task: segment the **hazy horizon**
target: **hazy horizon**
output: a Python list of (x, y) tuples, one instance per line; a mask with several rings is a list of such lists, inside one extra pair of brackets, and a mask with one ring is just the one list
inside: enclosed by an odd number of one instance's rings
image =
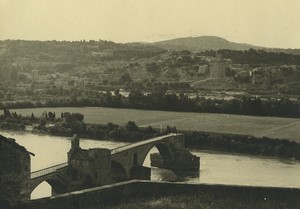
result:
[(56, 40), (60, 41), (101, 40), (113, 41), (119, 43), (142, 42), (153, 42), (185, 37), (216, 36), (232, 42), (249, 44), (257, 46), (276, 48), (300, 48), (300, 23), (299, 19), (300, 13), (300, 0), (281, 0), (243, 0), (239, 1), (233, 0), (191, 0), (187, 1), (179, 0), (166, 0), (162, 1), (154, 0), (149, 1), (145, 0), (91, 0), (87, 1), (79, 0), (21, 0), (0, 0), (0, 40)]

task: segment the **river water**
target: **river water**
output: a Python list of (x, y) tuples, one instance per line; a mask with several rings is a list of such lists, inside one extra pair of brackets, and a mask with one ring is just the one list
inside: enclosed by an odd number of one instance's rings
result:
[[(192, 183), (227, 184), (242, 185), (265, 186), (294, 187), (300, 188), (300, 165), (299, 161), (285, 160), (281, 160), (270, 158), (247, 156), (197, 150), (191, 150), (195, 155), (200, 156), (200, 172), (179, 172), (175, 173), (169, 170), (156, 168), (151, 168), (151, 179), (157, 181), (176, 181)], [(31, 159), (31, 170), (33, 171), (61, 163), (67, 161), (67, 153), (70, 148), (70, 142), (69, 138), (63, 137), (57, 137), (45, 135), (37, 135), (29, 133), (10, 132), (0, 131), (0, 134), (10, 138), (14, 138), (21, 145), (25, 147), (36, 155)], [(81, 139), (80, 143), (81, 147), (86, 149), (91, 148), (100, 147), (112, 149), (125, 144), (121, 142), (105, 141), (98, 141), (86, 139)], [(33, 199), (51, 195), (51, 188), (45, 181), (35, 189), (32, 194)], [(143, 165), (150, 167), (150, 155), (148, 155)], [(158, 152), (155, 147), (149, 152)]]

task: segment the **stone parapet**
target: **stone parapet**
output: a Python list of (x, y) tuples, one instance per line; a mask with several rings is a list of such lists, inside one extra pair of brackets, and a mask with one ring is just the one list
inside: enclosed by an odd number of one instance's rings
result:
[(300, 188), (288, 188), (266, 187), (243, 186), (225, 185), (194, 184), (178, 183), (133, 180), (131, 181), (125, 182), (99, 187), (73, 192), (46, 198), (31, 201), (20, 205), (16, 205), (11, 208), (16, 209), (36, 209), (40, 208), (47, 209), (59, 209), (64, 208), (73, 209), (98, 208), (102, 205), (114, 204), (119, 201), (124, 201), (130, 197), (140, 198), (149, 197), (156, 197), (172, 195), (190, 195), (188, 194), (210, 195), (214, 196), (216, 199), (223, 198), (228, 200), (235, 199), (235, 201), (246, 202), (250, 199), (257, 202), (268, 201), (275, 203), (285, 203), (290, 206), (286, 208), (296, 208), (300, 205), (299, 201), (300, 197)]

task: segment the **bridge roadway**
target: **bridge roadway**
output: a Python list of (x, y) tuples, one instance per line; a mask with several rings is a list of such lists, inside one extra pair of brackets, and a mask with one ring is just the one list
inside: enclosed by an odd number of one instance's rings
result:
[(35, 171), (31, 173), (31, 178), (32, 180), (36, 178), (54, 173), (56, 173), (58, 170), (68, 167), (68, 163), (66, 162), (64, 163), (63, 163), (49, 167), (39, 170)]
[(116, 148), (111, 150), (111, 155), (114, 156), (112, 155), (127, 151), (131, 149), (133, 149), (144, 145), (151, 144), (155, 142), (161, 141), (163, 139), (173, 136), (177, 136), (177, 134), (176, 133), (172, 133), (167, 135), (157, 137), (147, 140), (139, 142), (133, 143)]
[[(144, 145), (149, 144), (160, 141), (165, 138), (172, 136), (176, 136), (178, 134), (174, 133), (173, 133), (166, 135), (157, 137), (147, 140), (139, 142), (128, 144), (130, 145), (125, 145), (111, 150), (111, 154), (113, 157), (113, 155), (121, 153)], [(31, 174), (31, 178), (32, 180), (36, 178), (37, 178), (54, 173), (61, 169), (66, 168), (68, 167), (68, 163), (66, 162), (59, 164), (49, 167), (36, 171), (32, 172)]]

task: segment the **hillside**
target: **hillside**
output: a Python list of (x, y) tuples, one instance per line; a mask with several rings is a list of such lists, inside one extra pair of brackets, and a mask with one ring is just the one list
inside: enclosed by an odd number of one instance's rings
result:
[[(52, 100), (53, 97), (75, 101), (79, 98), (92, 98), (98, 100), (102, 91), (113, 91), (117, 89), (123, 89), (127, 91), (138, 89), (148, 92), (156, 90), (164, 90), (180, 92), (191, 92), (199, 90), (216, 91), (241, 91), (276, 95), (287, 94), (299, 95), (300, 89), (299, 81), (300, 73), (300, 56), (282, 53), (267, 52), (263, 50), (254, 50), (238, 51), (226, 49), (219, 51), (224, 57), (232, 62), (226, 72), (226, 77), (221, 83), (209, 81), (209, 68), (210, 60), (214, 59), (216, 52), (212, 51), (197, 52), (187, 51), (168, 51), (158, 46), (140, 43), (133, 43), (121, 44), (108, 41), (40, 41), (6, 40), (0, 42), (0, 76), (1, 80), (0, 87), (0, 100), (15, 101), (33, 100), (38, 101)], [(214, 37), (214, 42), (202, 40), (203, 46), (214, 48), (219, 46), (236, 45), (223, 39)], [(202, 38), (191, 38), (195, 43)], [(178, 43), (184, 39), (177, 39)], [(192, 46), (192, 42), (187, 43)]]
[(300, 49), (290, 49), (272, 48), (250, 45), (251, 44), (239, 43), (231, 42), (225, 39), (219, 37), (213, 36), (201, 36), (197, 37), (190, 37), (180, 38), (162, 41), (153, 43), (154, 46), (157, 46), (165, 49), (180, 50), (198, 51), (217, 50), (221, 49), (236, 50), (241, 50), (243, 51), (251, 49), (259, 50), (262, 49), (269, 52), (273, 52), (278, 53), (283, 52), (289, 54), (300, 55)]
[(214, 50), (224, 49), (237, 50), (247, 50), (251, 48), (254, 49), (263, 49), (263, 47), (260, 47), (247, 44), (235, 43), (219, 37), (213, 36), (201, 36), (199, 37), (190, 37), (174, 39), (164, 41), (156, 42), (153, 44), (155, 45), (166, 49), (181, 50), (199, 51)]

